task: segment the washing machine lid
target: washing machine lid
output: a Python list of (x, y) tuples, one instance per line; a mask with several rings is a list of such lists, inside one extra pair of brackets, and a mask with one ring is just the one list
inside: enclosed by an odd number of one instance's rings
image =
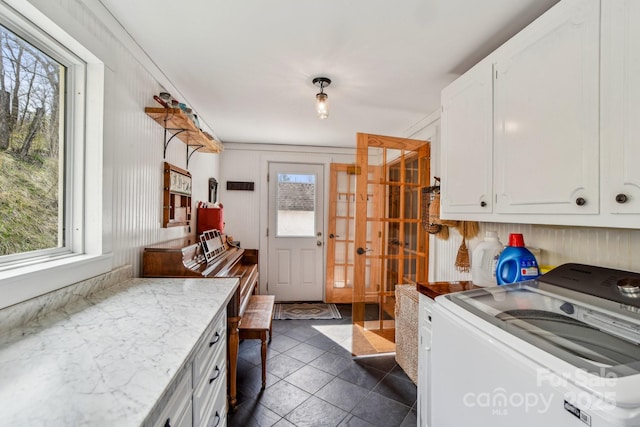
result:
[(606, 377), (610, 376), (623, 377), (640, 373), (640, 315), (617, 302), (605, 299), (547, 282), (544, 275), (539, 280), (516, 283), (511, 285), (473, 290), (448, 295), (447, 299), (513, 335), (579, 368), (598, 376)]

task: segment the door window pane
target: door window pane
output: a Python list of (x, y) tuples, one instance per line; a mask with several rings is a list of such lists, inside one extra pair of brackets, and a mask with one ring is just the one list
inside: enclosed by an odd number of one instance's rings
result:
[(316, 234), (315, 226), (316, 222), (316, 176), (311, 174), (291, 174), (279, 173), (277, 179), (277, 196), (276, 200), (277, 206), (277, 227), (276, 236), (281, 237), (314, 237)]

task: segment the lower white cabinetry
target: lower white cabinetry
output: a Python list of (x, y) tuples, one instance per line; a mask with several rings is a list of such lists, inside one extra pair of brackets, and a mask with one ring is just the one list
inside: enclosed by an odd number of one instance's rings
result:
[(216, 316), (196, 347), (187, 363), (176, 377), (176, 386), (169, 389), (166, 396), (161, 399), (161, 407), (160, 414), (151, 425), (155, 427), (212, 427), (225, 426), (227, 413), (226, 387), (227, 379), (226, 350), (227, 341), (226, 326), (226, 310), (222, 309)]
[(421, 293), (419, 296), (419, 324), (418, 377), (418, 425), (421, 427), (428, 427), (430, 424), (430, 410), (429, 405), (430, 383), (429, 379), (430, 373), (429, 369), (431, 348), (431, 317), (434, 301)]
[(156, 427), (161, 427), (170, 426), (175, 427), (179, 426), (183, 427), (192, 426), (192, 403), (191, 399), (192, 381), (192, 376), (190, 368), (183, 371), (182, 377), (168, 399), (162, 411), (153, 425)]

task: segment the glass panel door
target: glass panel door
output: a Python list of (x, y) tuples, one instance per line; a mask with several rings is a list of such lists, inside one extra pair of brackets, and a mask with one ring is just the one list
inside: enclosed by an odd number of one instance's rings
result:
[(357, 169), (355, 165), (333, 163), (331, 167), (329, 205), (329, 217), (327, 247), (327, 264), (325, 298), (326, 302), (335, 303), (351, 303), (352, 299), (353, 279), (353, 267), (355, 248), (354, 244), (355, 232), (355, 182)]
[(429, 144), (423, 141), (363, 134), (358, 134), (357, 164), (361, 171), (356, 180), (356, 211), (353, 308), (353, 354), (357, 356), (395, 351), (395, 285), (400, 284), (413, 284), (427, 278), (428, 258), (428, 236), (420, 225), (421, 200), (420, 196), (421, 188), (427, 186), (429, 181)]

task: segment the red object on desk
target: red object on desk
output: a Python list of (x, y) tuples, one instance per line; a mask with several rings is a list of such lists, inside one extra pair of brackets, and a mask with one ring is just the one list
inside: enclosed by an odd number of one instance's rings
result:
[(224, 232), (223, 209), (224, 208), (220, 207), (218, 208), (197, 208), (197, 234), (200, 235), (205, 231), (215, 229)]

